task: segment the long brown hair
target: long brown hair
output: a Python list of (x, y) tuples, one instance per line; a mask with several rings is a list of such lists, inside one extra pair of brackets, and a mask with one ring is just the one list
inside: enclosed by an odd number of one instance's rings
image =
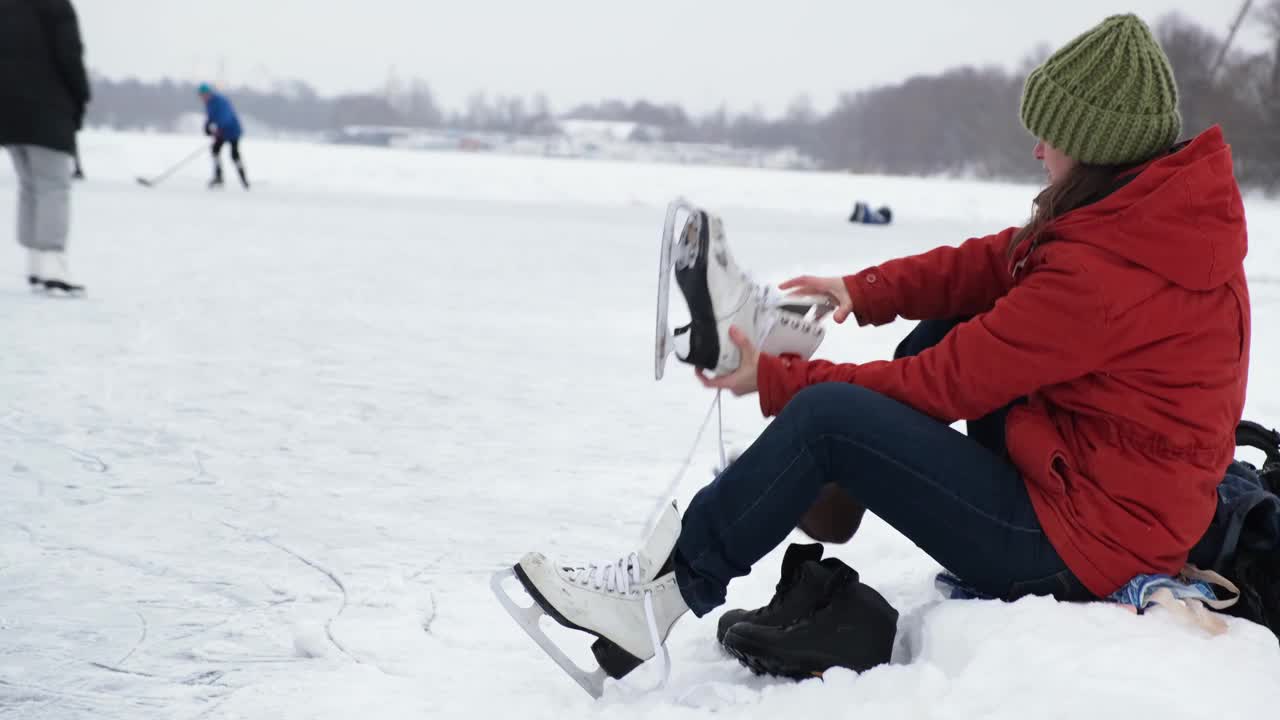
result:
[(1032, 215), (1027, 224), (1016, 233), (1008, 248), (1007, 257), (1012, 260), (1024, 242), (1030, 241), (1035, 243), (1047, 240), (1045, 233), (1051, 223), (1069, 212), (1102, 200), (1124, 184), (1126, 173), (1135, 166), (1103, 165), (1077, 163), (1065, 176), (1047, 187), (1036, 196)]

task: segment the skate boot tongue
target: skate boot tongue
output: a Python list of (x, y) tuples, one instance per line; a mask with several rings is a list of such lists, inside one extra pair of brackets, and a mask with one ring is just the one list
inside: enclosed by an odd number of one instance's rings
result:
[(665, 573), (667, 562), (671, 557), (681, 529), (679, 514), (674, 501), (667, 505), (658, 517), (639, 550), (615, 559), (611, 558), (604, 562), (592, 562), (573, 565), (564, 565), (560, 568), (570, 575), (575, 582), (598, 589), (627, 593), (632, 588), (652, 582)]
[(635, 555), (639, 564), (639, 574), (640, 582), (645, 583), (652, 581), (661, 575), (663, 569), (673, 552), (681, 530), (681, 519), (675, 502), (671, 501), (658, 517), (639, 550)]

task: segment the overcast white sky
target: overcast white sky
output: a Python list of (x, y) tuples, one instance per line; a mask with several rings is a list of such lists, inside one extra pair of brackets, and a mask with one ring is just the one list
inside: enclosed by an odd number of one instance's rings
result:
[[(1241, 6), (1240, 0), (818, 0), (650, 0), (641, 3), (602, 0), (73, 0), (80, 14), (90, 67), (111, 77), (172, 78), (261, 86), (275, 79), (301, 78), (325, 94), (384, 87), (392, 67), (401, 78), (425, 78), (446, 107), (459, 107), (476, 90), (527, 96), (544, 91), (559, 111), (581, 102), (614, 97), (679, 103), (698, 113), (726, 103), (736, 111), (758, 104), (769, 113), (780, 111), (795, 96), (806, 93), (823, 110), (841, 93), (962, 64), (1014, 66), (1040, 42), (1058, 46), (1110, 14), (1132, 10), (1151, 22), (1173, 9), (1223, 33)], [(1261, 33), (1248, 29), (1239, 40), (1246, 47), (1261, 46)]]

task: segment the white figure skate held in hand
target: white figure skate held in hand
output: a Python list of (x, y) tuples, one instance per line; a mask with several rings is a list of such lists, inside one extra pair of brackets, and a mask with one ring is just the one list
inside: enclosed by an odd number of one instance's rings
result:
[[(761, 352), (773, 354), (793, 353), (809, 359), (823, 340), (825, 331), (819, 322), (833, 309), (827, 297), (790, 297), (771, 287), (755, 282), (749, 274), (740, 269), (729, 251), (721, 219), (679, 198), (669, 204), (661, 242), (655, 342), (655, 377), (662, 379), (668, 355), (675, 354), (678, 359), (717, 376), (729, 374), (740, 365), (739, 348), (729, 339), (729, 327), (738, 326)], [(672, 274), (689, 308), (690, 323), (672, 331), (668, 315)]]

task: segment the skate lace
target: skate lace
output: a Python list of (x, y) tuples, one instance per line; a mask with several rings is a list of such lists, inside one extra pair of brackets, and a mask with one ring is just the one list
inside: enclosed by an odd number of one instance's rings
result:
[(724, 432), (723, 410), (721, 400), (723, 391), (718, 389), (697, 432), (686, 456), (668, 485), (658, 497), (643, 527), (642, 538), (647, 537), (651, 534), (663, 512), (669, 504), (682, 482), (688, 469), (692, 464), (703, 436), (713, 417), (717, 419), (719, 465), (714, 469), (717, 476), (728, 467), (729, 461)]
[[(617, 559), (565, 568), (570, 580), (583, 586), (625, 595), (632, 595), (632, 584), (638, 585), (642, 583), (639, 558), (635, 552)], [(653, 605), (653, 592), (647, 589), (643, 594), (643, 606), (648, 634), (655, 655), (660, 661), (659, 682), (650, 691), (661, 689), (669, 680), (671, 665), (668, 651), (660, 635)]]
[[(645, 524), (642, 537), (649, 537), (660, 517), (681, 483), (688, 469), (692, 464), (698, 447), (705, 432), (713, 417), (717, 418), (718, 430), (718, 443), (720, 462), (717, 473), (722, 472), (729, 466), (725, 441), (721, 390), (717, 391), (697, 432), (687, 455), (651, 512)], [(660, 636), (653, 607), (652, 591), (645, 591), (643, 600), (646, 622), (651, 644), (660, 663), (659, 678), (655, 686), (649, 689), (650, 693), (664, 688), (669, 681), (671, 670), (671, 662), (669, 652)], [(636, 581), (638, 581), (638, 562), (633, 565), (637, 574)], [(613, 565), (615, 576), (620, 565)], [(625, 559), (635, 558), (634, 554)]]
[(583, 565), (565, 568), (570, 580), (586, 587), (621, 594), (630, 594), (632, 584), (641, 584), (639, 557), (635, 552), (619, 558), (597, 563), (591, 562)]
[(652, 592), (647, 590), (644, 594), (644, 607), (647, 627), (654, 652), (660, 662), (659, 680), (651, 691), (656, 691), (664, 688), (669, 680), (671, 667), (669, 653), (659, 634), (653, 606)]

